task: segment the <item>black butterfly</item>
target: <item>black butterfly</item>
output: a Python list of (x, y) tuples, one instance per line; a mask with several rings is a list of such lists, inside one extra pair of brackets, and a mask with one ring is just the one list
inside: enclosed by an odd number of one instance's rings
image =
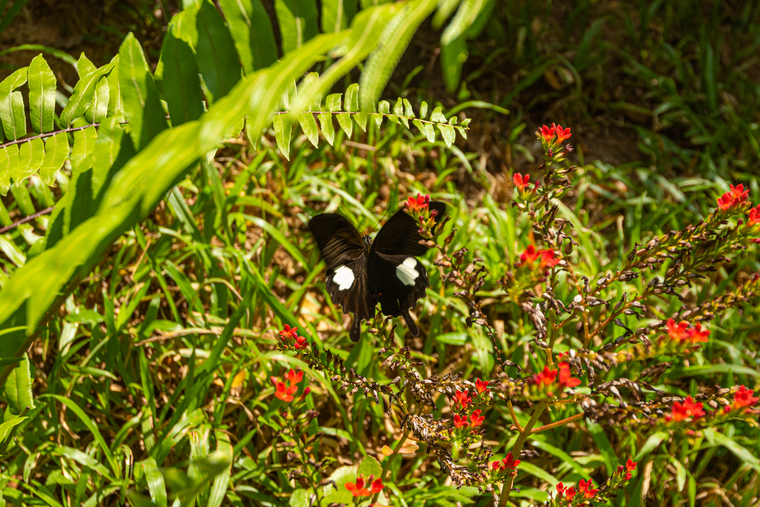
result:
[[(429, 247), (420, 244), (419, 223), (402, 209), (392, 216), (377, 234), (374, 241), (368, 236), (362, 236), (346, 218), (338, 214), (320, 214), (309, 221), (309, 227), (316, 240), (327, 267), (326, 288), (334, 303), (342, 306), (343, 312), (352, 313), (354, 318), (350, 331), (350, 339), (355, 342), (359, 340), (362, 320), (370, 320), (374, 317), (376, 304), (380, 303), (383, 314), (395, 317), (403, 316), (412, 336), (419, 336), (419, 329), (408, 312), (425, 293), (429, 283), (425, 268), (415, 257), (425, 254)], [(429, 208), (437, 212), (436, 224), (442, 219), (445, 212), (445, 204), (441, 202), (429, 202)]]

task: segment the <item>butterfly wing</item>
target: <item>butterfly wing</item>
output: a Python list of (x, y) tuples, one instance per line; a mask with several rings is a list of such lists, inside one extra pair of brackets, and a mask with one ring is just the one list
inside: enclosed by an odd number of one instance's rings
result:
[[(394, 214), (379, 231), (373, 243), (374, 251), (387, 255), (419, 256), (424, 254), (429, 248), (419, 243), (423, 239), (419, 232), (419, 224), (405, 211), (401, 209)], [(441, 221), (445, 213), (445, 204), (441, 202), (429, 202), (430, 210), (436, 210), (438, 214), (435, 219), (437, 224)]]
[(309, 227), (317, 243), (328, 269), (335, 269), (362, 256), (364, 252), (362, 237), (350, 221), (338, 214), (325, 213), (316, 216), (310, 220)]
[(419, 336), (419, 328), (409, 314), (409, 310), (415, 306), (418, 299), (423, 297), (429, 285), (429, 281), (425, 268), (416, 258), (406, 255), (388, 255), (376, 252), (372, 255), (369, 270), (369, 277), (373, 295), (381, 305), (382, 313), (394, 317), (403, 316), (408, 328), (413, 336)]
[(374, 317), (375, 303), (372, 297), (367, 274), (367, 260), (361, 236), (353, 225), (343, 216), (335, 214), (322, 214), (313, 218), (309, 223), (309, 227), (316, 240), (327, 266), (326, 288), (334, 304), (340, 306), (344, 313), (350, 313), (354, 316), (349, 335), (352, 341), (357, 342), (360, 337), (362, 320), (370, 320)]

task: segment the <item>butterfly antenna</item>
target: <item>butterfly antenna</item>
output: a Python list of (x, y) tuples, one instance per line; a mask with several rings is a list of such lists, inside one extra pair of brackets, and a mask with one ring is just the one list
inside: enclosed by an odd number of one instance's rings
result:
[(379, 221), (375, 224), (371, 230), (367, 232), (367, 236), (368, 235), (374, 231), (382, 221), (387, 214), (389, 210), (387, 207), (383, 215)]

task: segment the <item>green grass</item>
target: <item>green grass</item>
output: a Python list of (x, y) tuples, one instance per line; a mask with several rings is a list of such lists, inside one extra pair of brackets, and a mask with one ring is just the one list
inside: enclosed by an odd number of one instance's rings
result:
[[(316, 487), (343, 465), (358, 465), (366, 455), (376, 458), (391, 471), (385, 492), (393, 505), (491, 505), (493, 497), (472, 487), (456, 488), (421, 442), (415, 455), (383, 461), (382, 447), (400, 440), (403, 415), (359, 392), (351, 395), (325, 371), (327, 350), (357, 374), (387, 386), (398, 373), (381, 368), (383, 337), (366, 333), (358, 344), (350, 343), (342, 314), (331, 302), (324, 286), (325, 269), (306, 224), (315, 213), (339, 210), (368, 230), (407, 197), (422, 192), (447, 203), (451, 220), (440, 237), (456, 230), (450, 247), (468, 249), (466, 260), (481, 257), (487, 279), (477, 295), (506, 356), (529, 373), (542, 370), (545, 358), (535, 347), (536, 330), (530, 318), (499, 284), (532, 239), (531, 222), (511, 204), (511, 168), (538, 175), (533, 132), (540, 123), (563, 122), (581, 135), (580, 165), (558, 215), (573, 224), (575, 272), (594, 280), (625, 265), (631, 248), (707, 217), (730, 182), (749, 184), (753, 204), (760, 201), (755, 168), (759, 160), (757, 49), (760, 44), (757, 2), (706, 5), (676, 0), (638, 8), (623, 4), (580, 2), (572, 9), (535, 2), (500, 3), (484, 33), (473, 42), (464, 75), (467, 94), (511, 110), (508, 116), (486, 109), (464, 111), (475, 119), (467, 140), (452, 150), (390, 122), (348, 142), (339, 130), (333, 148), (323, 140), (315, 149), (298, 129), (288, 162), (276, 149), (272, 130), (257, 150), (242, 139), (224, 146), (211, 162), (195, 167), (142, 223), (117, 239), (91, 274), (75, 288), (29, 351), (35, 404), (0, 450), (0, 491), (9, 505), (170, 505), (176, 496), (186, 505), (308, 505), (302, 490)], [(682, 432), (639, 433), (618, 422), (603, 420), (557, 427), (531, 436), (512, 497), (515, 506), (545, 501), (557, 482), (572, 483), (591, 477), (598, 486), (628, 457), (638, 456), (639, 468), (630, 485), (614, 500), (616, 505), (721, 505), (754, 506), (760, 481), (758, 425), (734, 420), (695, 436)], [(455, 372), (468, 379), (495, 378), (492, 345), (482, 327), (466, 327), (469, 310), (428, 254), (425, 260), (432, 286), (415, 311), (424, 333), (415, 340), (398, 320), (397, 332), (423, 377)], [(748, 304), (726, 310), (710, 322), (711, 340), (687, 362), (676, 356), (673, 369), (653, 384), (662, 391), (686, 396), (718, 382), (722, 387), (758, 385), (758, 308)], [(758, 272), (757, 245), (746, 256), (725, 265), (683, 294), (686, 306), (697, 304)], [(44, 232), (44, 219), (0, 236), (0, 285), (31, 257), (30, 245)], [(0, 205), (0, 219), (5, 225), (61, 199), (34, 178)], [(293, 420), (284, 416), (287, 405), (275, 398), (270, 376), (282, 377), (289, 368), (304, 370), (312, 391)], [(517, 440), (508, 409), (500, 402), (486, 411), (485, 438), (500, 458)], [(294, 325), (322, 351), (322, 364), (308, 364), (277, 348), (278, 332), (285, 324)], [(650, 300), (644, 320), (623, 316), (623, 323), (632, 329), (674, 314), (681, 304), (676, 297), (661, 295)], [(612, 127), (634, 147), (620, 165), (602, 162)], [(604, 297), (640, 292), (652, 276), (664, 277), (665, 267), (641, 280), (615, 284)], [(641, 370), (624, 364), (596, 373), (598, 382), (637, 375)], [(540, 426), (578, 414), (578, 403), (544, 412)], [(578, 291), (562, 274), (554, 295), (568, 305)], [(437, 93), (397, 85), (415, 106)], [(581, 348), (580, 335), (570, 330), (554, 351)], [(516, 402), (517, 420), (525, 426), (534, 407)], [(596, 348), (623, 335), (623, 329), (612, 326)], [(437, 75), (424, 73), (420, 83), (436, 83)], [(399, 389), (407, 409), (418, 404)], [(435, 395), (438, 409), (448, 406), (445, 396)], [(61, 194), (67, 191), (66, 174), (59, 176)], [(710, 21), (693, 33), (705, 14)], [(546, 71), (561, 83), (555, 90)]]

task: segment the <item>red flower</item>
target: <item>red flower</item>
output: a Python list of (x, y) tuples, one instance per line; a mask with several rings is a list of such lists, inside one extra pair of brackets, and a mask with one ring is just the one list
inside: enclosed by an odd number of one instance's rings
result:
[(691, 396), (689, 396), (684, 400), (683, 404), (679, 402), (674, 402), (672, 409), (672, 415), (666, 417), (666, 420), (682, 421), (690, 417), (695, 419), (705, 415), (703, 408), (703, 404), (700, 402), (695, 403)]
[(298, 389), (298, 385), (292, 385), (287, 388), (286, 384), (275, 377), (271, 377), (271, 382), (275, 385), (276, 389), (275, 395), (277, 398), (289, 403), (294, 400), (294, 395)]
[(519, 173), (513, 173), (513, 182), (515, 186), (520, 190), (524, 190), (525, 188), (529, 186), (530, 175), (523, 175)]
[(303, 371), (296, 372), (295, 370), (291, 369), (285, 376), (286, 379), (291, 385), (300, 383), (302, 381), (303, 377)]
[(551, 370), (545, 366), (544, 370), (536, 374), (533, 378), (533, 382), (538, 385), (550, 385), (554, 383), (556, 379), (557, 375), (557, 370)]
[(471, 398), (467, 392), (460, 392), (458, 389), (455, 394), (455, 403), (460, 403), (461, 409), (465, 410), (471, 402)]
[(286, 324), (283, 330), (279, 331), (280, 336), (286, 347), (290, 347), (289, 340), (294, 340), (293, 347), (298, 350), (305, 348), (309, 345), (307, 341), (304, 337), (297, 335), (297, 327), (292, 328)]
[(685, 321), (681, 321), (677, 326), (673, 319), (669, 319), (666, 324), (667, 325), (668, 333), (672, 339), (676, 340), (680, 342), (684, 341), (688, 336), (688, 331), (689, 323)]
[(479, 394), (485, 392), (489, 391), (488, 387), (489, 381), (481, 381), (480, 379), (476, 379), (476, 389)]
[(550, 127), (543, 125), (540, 130), (540, 134), (545, 142), (550, 142), (553, 138), (555, 134), (555, 124), (551, 124), (553, 125)]
[(574, 487), (566, 488), (561, 481), (556, 487), (557, 492), (558, 494), (558, 498), (562, 498), (563, 494), (565, 499), (570, 500), (574, 497), (575, 491)]
[(637, 463), (632, 461), (631, 459), (628, 459), (626, 463), (626, 470), (629, 472), (635, 471), (637, 467)]
[(739, 184), (738, 186), (730, 185), (730, 191), (722, 195), (717, 202), (720, 209), (725, 211), (746, 201), (746, 198), (749, 193), (749, 190), (744, 190), (743, 184)]
[(517, 467), (521, 461), (519, 460), (514, 460), (511, 452), (509, 452), (504, 459), (500, 461), (496, 461), (492, 462), (491, 466), (494, 471), (503, 471), (511, 469), (513, 470), (517, 468)]
[(710, 331), (706, 329), (702, 329), (701, 324), (696, 324), (693, 328), (689, 330), (687, 339), (689, 343), (694, 343), (707, 342)]
[(755, 225), (760, 224), (760, 203), (756, 207), (750, 208), (749, 213), (747, 224), (748, 226), (752, 227)]
[(570, 138), (571, 137), (570, 128), (564, 129), (560, 126), (562, 125), (557, 125), (556, 129), (557, 137), (557, 142), (560, 143), (565, 140)]
[(559, 364), (559, 380), (558, 382), (560, 386), (565, 387), (572, 388), (577, 387), (581, 383), (580, 379), (572, 377), (572, 375), (568, 364), (563, 362)]
[(471, 427), (474, 428), (478, 426), (481, 426), (485, 418), (485, 417), (480, 415), (482, 410), (478, 409), (473, 412), (470, 417), (471, 423)]
[(453, 420), (454, 424), (457, 429), (462, 429), (467, 427), (468, 426), (467, 417), (463, 417), (458, 414), (455, 414)]
[(521, 263), (532, 263), (540, 257), (540, 251), (537, 251), (534, 245), (529, 245), (524, 252), (520, 256)]
[(430, 199), (429, 195), (423, 195), (418, 193), (417, 198), (409, 197), (406, 203), (406, 208), (412, 211), (421, 211), (428, 208)]
[(629, 471), (625, 476), (625, 480), (627, 481), (631, 480), (632, 476), (632, 475)]
[(582, 478), (579, 483), (579, 491), (584, 493), (585, 498), (591, 498), (595, 496), (599, 489), (592, 489), (592, 480), (584, 481)]
[(749, 407), (760, 401), (760, 398), (756, 397), (753, 397), (754, 391), (747, 389), (743, 384), (735, 394), (734, 392), (734, 402), (731, 407), (733, 409), (737, 409), (745, 407)]
[[(375, 476), (371, 475), (365, 480), (362, 476), (357, 476), (355, 483), (347, 482), (345, 485), (346, 489), (351, 492), (354, 497), (367, 497), (379, 493), (384, 487), (380, 478), (373, 481), (374, 477)], [(370, 489), (365, 488), (365, 484), (370, 486)]]
[(545, 249), (538, 252), (541, 256), (540, 266), (541, 268), (552, 267), (556, 266), (561, 260), (555, 258), (555, 253), (553, 249)]

